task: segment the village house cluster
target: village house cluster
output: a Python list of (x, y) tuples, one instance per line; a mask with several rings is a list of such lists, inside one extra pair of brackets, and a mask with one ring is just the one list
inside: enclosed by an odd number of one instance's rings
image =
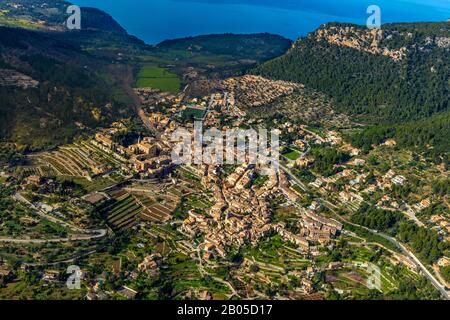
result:
[(224, 257), (226, 256), (226, 248), (232, 245), (242, 245), (247, 242), (256, 245), (261, 237), (269, 235), (272, 230), (270, 223), (271, 214), (266, 198), (276, 192), (277, 178), (276, 173), (272, 174), (262, 187), (258, 187), (252, 184), (256, 176), (256, 167), (252, 165), (243, 165), (236, 168), (225, 180), (221, 180), (219, 176), (220, 172), (218, 167), (203, 165), (193, 169), (202, 177), (202, 184), (208, 189), (213, 190), (215, 204), (210, 209), (207, 216), (190, 211), (188, 218), (183, 223), (183, 229), (194, 237), (198, 232), (205, 233), (204, 243), (199, 246), (204, 252), (204, 259), (209, 260), (214, 254)]
[(139, 138), (138, 142), (127, 147), (123, 146), (119, 143), (114, 141), (113, 135), (121, 130), (117, 128), (110, 128), (99, 131), (95, 135), (95, 144), (103, 150), (112, 156), (129, 164), (122, 168), (130, 172), (135, 172), (143, 174), (150, 178), (163, 177), (170, 171), (171, 167), (170, 149), (165, 145), (154, 138), (148, 137)]
[(273, 81), (258, 76), (248, 75), (240, 77), (230, 78), (222, 81), (220, 86), (224, 91), (233, 92), (242, 104), (251, 107), (257, 107), (266, 105), (283, 96), (291, 94), (298, 88), (302, 88), (302, 85), (284, 81)]

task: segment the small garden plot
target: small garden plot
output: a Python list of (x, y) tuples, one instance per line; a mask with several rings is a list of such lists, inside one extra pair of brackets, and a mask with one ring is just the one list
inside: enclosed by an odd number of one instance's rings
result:
[(65, 176), (59, 176), (56, 178), (60, 181), (72, 181), (77, 184), (81, 186), (87, 193), (92, 193), (90, 192), (98, 191), (113, 185), (117, 183), (118, 181), (109, 178), (103, 177), (98, 177), (94, 179), (90, 180), (87, 179), (83, 177)]
[(58, 153), (58, 154), (65, 159), (67, 159), (72, 165), (80, 170), (87, 170), (89, 167), (89, 165), (73, 153), (72, 153), (70, 149), (62, 148), (61, 147)]
[(173, 188), (171, 188), (167, 190), (168, 193), (176, 197), (180, 197), (183, 196), (183, 192), (181, 190)]
[(148, 208), (148, 209), (141, 214), (141, 217), (146, 220), (156, 222), (165, 222), (171, 219), (171, 210), (161, 205), (157, 204)]
[(171, 229), (171, 226), (167, 225), (163, 226), (157, 225), (152, 225), (150, 229), (150, 232), (156, 236), (159, 236), (164, 239), (170, 239), (174, 241), (182, 240), (186, 240), (186, 237), (181, 233), (175, 230)]
[(124, 196), (128, 195), (128, 192), (122, 189), (118, 189), (113, 191), (112, 192), (111, 190), (110, 195), (117, 200), (121, 200)]
[(164, 206), (168, 209), (169, 209), (172, 214), (174, 210), (175, 210), (180, 202), (180, 199), (178, 198), (174, 199), (168, 199), (164, 202)]
[(178, 170), (181, 176), (186, 182), (191, 184), (192, 182), (196, 183), (196, 185), (200, 182), (200, 178), (194, 173), (183, 167), (179, 167)]
[(169, 276), (174, 279), (173, 284), (173, 296), (176, 296), (185, 292), (190, 291), (193, 289), (200, 290), (207, 290), (213, 293), (225, 295), (226, 296), (231, 293), (229, 288), (226, 285), (212, 279), (207, 280), (203, 279), (196, 263), (189, 256), (176, 252), (172, 252), (167, 259), (168, 264), (167, 268), (162, 271), (164, 275)]
[(82, 142), (83, 146), (84, 146), (89, 150), (103, 159), (107, 162), (115, 165), (120, 166), (126, 162), (121, 161), (114, 157), (110, 154), (104, 151), (103, 150), (96, 146), (90, 141), (91, 142)]
[(82, 154), (78, 152), (77, 148), (73, 147), (63, 147), (62, 149), (61, 147), (61, 152), (71, 157), (72, 157), (72, 159), (78, 163), (78, 165), (84, 168), (90, 168), (90, 167), (98, 165), (99, 164), (93, 161), (87, 156), (82, 156)]
[(300, 214), (300, 213), (299, 209), (295, 207), (290, 205), (290, 206), (281, 207), (276, 210), (274, 217), (275, 221), (290, 221), (294, 220), (298, 221)]
[(137, 195), (139, 194), (135, 195), (134, 196), (140, 204), (144, 206), (144, 207), (148, 207), (156, 203), (154, 198), (143, 195)]
[(289, 243), (285, 242), (277, 235), (260, 242), (257, 248), (248, 248), (246, 251), (246, 256), (255, 263), (262, 269), (269, 272), (273, 272), (277, 273), (281, 272), (287, 268), (291, 270), (302, 270), (311, 265), (311, 261), (304, 258), (304, 257), (301, 253), (297, 252), (295, 248), (291, 247)]
[(51, 157), (60, 164), (60, 165), (68, 170), (70, 175), (73, 176), (82, 176), (86, 175), (85, 171), (81, 168), (73, 161), (70, 158), (63, 154), (59, 152), (51, 152)]
[(50, 177), (55, 175), (55, 172), (53, 168), (48, 166), (41, 165), (36, 167), (36, 172), (38, 176), (45, 177)]

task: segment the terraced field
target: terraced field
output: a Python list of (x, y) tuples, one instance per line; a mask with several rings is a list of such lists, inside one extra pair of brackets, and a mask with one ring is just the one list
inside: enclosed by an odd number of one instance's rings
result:
[(145, 209), (140, 215), (141, 219), (149, 222), (162, 223), (166, 222), (171, 219), (173, 213), (180, 202), (183, 196), (188, 194), (193, 191), (187, 185), (180, 183), (175, 189), (173, 186), (162, 183), (157, 184), (153, 183), (134, 183), (123, 189), (133, 195), (138, 203)]
[[(142, 213), (140, 214), (140, 218), (147, 221), (159, 223), (168, 221), (171, 217), (171, 213), (173, 212), (174, 208), (169, 205), (163, 204), (157, 201), (157, 199), (148, 196), (142, 195), (135, 195), (136, 200), (144, 209)], [(165, 199), (162, 201), (165, 202)]]
[(197, 195), (191, 195), (187, 197), (187, 200), (188, 204), (195, 208), (202, 209), (211, 208), (213, 204), (205, 198), (201, 196)]
[(126, 229), (132, 227), (139, 221), (146, 221), (158, 224), (169, 221), (172, 217), (172, 213), (175, 209), (179, 201), (179, 198), (171, 195), (167, 196), (158, 193), (155, 185), (155, 189), (147, 188), (147, 192), (139, 191), (135, 191), (140, 189), (127, 188), (115, 190), (108, 193), (112, 198), (107, 206), (103, 208), (99, 208), (99, 212), (105, 217), (109, 225), (114, 229)]
[(53, 175), (89, 178), (95, 176), (94, 168), (107, 167), (113, 168), (111, 167), (122, 165), (122, 163), (87, 141), (81, 142), (59, 148), (57, 151), (47, 152), (30, 156), (34, 161), (37, 172), (41, 175)]
[(139, 214), (145, 209), (137, 202), (135, 197), (127, 193), (125, 193), (118, 198), (114, 200), (112, 204), (104, 208), (99, 212), (106, 216), (107, 223), (114, 229), (126, 229), (130, 228), (136, 224)]
[(153, 206), (152, 206), (147, 209), (141, 213), (141, 215), (142, 219), (155, 222), (165, 222), (169, 220), (170, 220), (172, 210), (171, 210), (164, 206), (158, 204)]
[(31, 175), (46, 176), (50, 176), (54, 174), (54, 171), (48, 167), (44, 166), (25, 166), (20, 168), (25, 175), (29, 176)]

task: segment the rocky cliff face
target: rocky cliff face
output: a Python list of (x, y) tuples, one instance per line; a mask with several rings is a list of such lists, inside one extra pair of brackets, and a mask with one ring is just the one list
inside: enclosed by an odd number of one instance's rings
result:
[[(323, 26), (315, 32), (311, 34), (307, 37), (319, 43), (323, 41), (332, 45), (347, 47), (373, 54), (386, 56), (390, 58), (394, 61), (400, 61), (406, 58), (409, 51), (417, 49), (420, 51), (428, 51), (437, 48), (450, 49), (450, 37), (437, 34), (416, 33), (414, 29), (410, 30), (393, 29), (391, 24), (384, 26), (380, 29), (368, 29), (364, 27), (353, 25), (336, 25), (330, 24)], [(447, 27), (443, 27), (441, 31), (448, 33), (450, 23)]]
[(311, 36), (318, 41), (325, 41), (331, 44), (353, 48), (362, 51), (374, 54), (380, 54), (389, 57), (395, 61), (403, 60), (407, 53), (407, 47), (394, 48), (390, 48), (386, 45), (384, 40), (389, 39), (393, 36), (390, 32), (379, 29), (364, 29), (354, 26), (330, 26), (332, 27), (318, 29), (316, 33), (311, 34)]

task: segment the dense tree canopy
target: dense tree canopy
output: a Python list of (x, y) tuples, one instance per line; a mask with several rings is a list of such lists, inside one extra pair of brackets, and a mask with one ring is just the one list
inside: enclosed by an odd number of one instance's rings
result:
[[(336, 45), (316, 38), (314, 33), (306, 38), (300, 39), (288, 53), (253, 69), (254, 73), (265, 77), (303, 83), (308, 87), (327, 94), (332, 98), (337, 109), (342, 112), (352, 115), (354, 119), (375, 125), (354, 138), (355, 145), (368, 148), (373, 144), (382, 142), (385, 138), (396, 138), (402, 146), (435, 146), (434, 153), (441, 154), (449, 151), (450, 119), (449, 107), (450, 87), (450, 62), (448, 48), (428, 44), (438, 36), (450, 37), (450, 29), (447, 23), (425, 23), (423, 24), (400, 24), (383, 26), (383, 31), (388, 34), (381, 44), (393, 49), (407, 48), (408, 54), (399, 62), (380, 54), (374, 54), (348, 47)], [(366, 30), (361, 27), (355, 27), (363, 34)], [(340, 25), (344, 28), (348, 25)]]

